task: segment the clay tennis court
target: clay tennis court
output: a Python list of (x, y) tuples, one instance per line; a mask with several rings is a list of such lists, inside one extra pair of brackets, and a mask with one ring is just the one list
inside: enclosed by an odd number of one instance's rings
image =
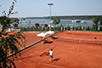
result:
[[(22, 59), (20, 56), (19, 58), (14, 60), (15, 63), (17, 68), (102, 68), (102, 40), (101, 42), (102, 38), (102, 33), (100, 32), (101, 33), (95, 32), (88, 32), (72, 31), (65, 31), (57, 33), (53, 36), (53, 37), (57, 38), (54, 40), (50, 38), (46, 39), (48, 41), (44, 44), (41, 43), (41, 42), (33, 46), (22, 51), (21, 50)], [(35, 33), (28, 33), (26, 36), (26, 45), (30, 45), (28, 44), (33, 43), (40, 39), (41, 38), (36, 37), (37, 33), (33, 34)], [(49, 61), (49, 57), (50, 58), (48, 54), (47, 54), (51, 48), (52, 50), (53, 48), (54, 55), (53, 55), (55, 59), (53, 62)], [(94, 40), (94, 36), (97, 36), (97, 41)]]

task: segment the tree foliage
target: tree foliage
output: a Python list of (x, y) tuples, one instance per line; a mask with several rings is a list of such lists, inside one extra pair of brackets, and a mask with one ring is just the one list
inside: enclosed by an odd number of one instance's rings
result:
[(100, 29), (102, 32), (102, 17), (100, 20)]
[(55, 30), (56, 28), (56, 24), (59, 24), (60, 22), (60, 18), (53, 18), (53, 22), (52, 22), (55, 26)]
[(94, 17), (93, 20), (94, 24), (93, 27), (96, 31), (98, 27), (98, 21), (99, 23), (100, 17), (98, 16), (96, 17)]
[[(24, 46), (22, 45), (24, 40), (23, 39), (24, 39), (24, 36), (20, 32), (14, 33), (14, 34), (9, 34), (5, 32), (0, 32), (0, 66), (1, 68), (11, 68), (13, 66), (15, 67), (15, 65), (14, 65), (13, 61), (10, 60), (10, 59), (8, 59), (8, 56), (10, 53), (12, 54), (15, 53), (16, 58), (17, 57), (16, 54), (20, 50), (18, 49), (17, 45)], [(21, 54), (19, 53), (19, 56), (21, 56)], [(20, 40), (18, 41), (18, 40)], [(13, 59), (14, 59), (14, 58)], [(13, 64), (13, 65), (12, 65)]]
[(60, 19), (58, 18), (54, 18), (53, 20), (53, 24), (55, 24), (55, 25), (60, 23)]
[(37, 27), (41, 26), (37, 23), (34, 25)]
[(2, 31), (5, 31), (6, 28), (10, 27), (10, 24), (14, 23), (15, 24), (19, 24), (19, 19), (17, 18), (9, 18), (6, 16), (1, 16), (0, 19), (0, 23), (2, 26)]
[(2, 26), (2, 31), (4, 31), (9, 25), (10, 27), (10, 19), (9, 18), (5, 16), (1, 16), (0, 19), (0, 23)]
[[(11, 67), (15, 68), (16, 68), (16, 67), (13, 61), (8, 58), (9, 53), (10, 54), (14, 54), (15, 56), (15, 57), (12, 57), (14, 60), (15, 58), (16, 57), (17, 59), (17, 53), (19, 52), (18, 45), (23, 46), (24, 38), (24, 36), (19, 32), (17, 32), (10, 34), (4, 31), (6, 27), (7, 28), (11, 23), (11, 19), (8, 17), (12, 14), (15, 14), (15, 12), (12, 12), (14, 7), (14, 5), (16, 1), (14, 0), (14, 1), (11, 6), (9, 10), (9, 14), (8, 12), (7, 16), (4, 10), (3, 13), (4, 15), (0, 17), (0, 23), (3, 27), (2, 31), (0, 33), (0, 68), (13, 68)], [(19, 55), (20, 56), (21, 56), (20, 52)]]
[(48, 27), (48, 24), (45, 24), (45, 27)]
[(19, 24), (19, 19), (17, 18), (10, 18), (10, 22), (12, 23), (15, 22)]
[(13, 12), (13, 11), (15, 4), (16, 0), (13, 1), (15, 2), (12, 2), (12, 4), (9, 10), (8, 15), (5, 11), (1, 12), (3, 13), (3, 16), (0, 17), (0, 23), (2, 26), (2, 31), (5, 31), (6, 28), (10, 26), (10, 24), (12, 24), (14, 22), (18, 23), (19, 19), (17, 18), (9, 18), (10, 15), (15, 14), (18, 12)]

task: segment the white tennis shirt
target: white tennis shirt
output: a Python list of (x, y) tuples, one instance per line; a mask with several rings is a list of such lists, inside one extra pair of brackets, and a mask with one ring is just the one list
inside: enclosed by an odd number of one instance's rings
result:
[(50, 55), (52, 55), (53, 51), (49, 51)]

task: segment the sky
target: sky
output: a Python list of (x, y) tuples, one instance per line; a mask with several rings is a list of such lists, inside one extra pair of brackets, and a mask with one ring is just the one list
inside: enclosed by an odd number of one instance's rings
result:
[[(82, 15), (102, 15), (102, 0), (17, 0), (17, 3), (16, 3), (13, 11), (15, 12), (17, 11), (18, 13), (10, 16), (13, 17), (41, 17), (50, 16), (50, 5), (49, 7), (48, 3), (52, 3), (55, 4), (51, 6), (51, 15), (54, 16), (67, 16)], [(7, 11), (5, 12), (8, 13), (10, 7), (13, 1), (14, 0), (0, 0), (0, 16), (4, 15), (2, 13), (3, 11)]]

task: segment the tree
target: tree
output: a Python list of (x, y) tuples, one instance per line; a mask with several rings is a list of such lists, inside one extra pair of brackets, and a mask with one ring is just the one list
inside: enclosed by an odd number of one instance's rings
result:
[(2, 31), (5, 31), (6, 28), (10, 26), (11, 23), (9, 18), (5, 16), (1, 16), (0, 19), (0, 23), (2, 26)]
[(14, 24), (14, 28), (18, 29), (18, 24)]
[(40, 25), (38, 23), (35, 24), (35, 25), (37, 29)]
[(45, 27), (48, 27), (48, 24), (45, 24)]
[(16, 14), (18, 12), (12, 12), (14, 8), (15, 4), (15, 2), (16, 2), (18, 1), (14, 0), (14, 2), (12, 2), (12, 4), (9, 10), (8, 14), (7, 15), (5, 11), (3, 11), (3, 16), (0, 17), (0, 23), (2, 26), (2, 31), (5, 31), (6, 28), (10, 26), (11, 23), (12, 25), (12, 22), (17, 22), (17, 24), (19, 20), (17, 18), (13, 19), (10, 19), (9, 16), (13, 14)]
[(73, 30), (75, 30), (75, 27), (73, 25)]
[(38, 30), (38, 29), (40, 26), (37, 22), (35, 25), (37, 30)]
[(102, 20), (101, 18), (100, 25), (100, 29), (102, 32)]
[(70, 26), (68, 26), (68, 30), (70, 30)]
[(80, 25), (79, 30), (82, 30), (82, 27)]
[(86, 30), (87, 23), (85, 19), (84, 26), (84, 30)]
[(90, 27), (87, 27), (88, 32), (90, 29)]
[(44, 25), (45, 29), (46, 30), (48, 26), (48, 24), (46, 24)]
[(13, 24), (13, 22), (19, 23), (19, 19), (17, 18), (10, 18), (10, 20)]
[[(18, 57), (16, 55), (19, 50), (17, 46), (17, 45), (24, 46), (22, 45), (24, 36), (19, 32), (15, 33), (11, 35), (12, 34), (9, 35), (8, 33), (4, 32), (0, 32), (0, 68), (8, 68), (15, 67), (16, 68), (16, 67), (13, 61), (12, 61), (8, 58), (9, 52), (9, 50), (11, 54), (15, 53), (16, 58)], [(4, 37), (4, 36), (8, 36), (9, 37)], [(19, 55), (20, 56), (21, 56), (20, 52)], [(19, 40), (19, 41), (18, 42), (18, 40)], [(21, 41), (20, 42), (20, 40), (21, 40)], [(13, 58), (14, 60), (14, 57)]]
[(56, 24), (59, 24), (60, 22), (60, 18), (54, 18), (53, 21), (53, 25), (54, 23), (56, 28)]
[(94, 24), (93, 27), (97, 32), (98, 25), (98, 21), (99, 23), (100, 17), (98, 16), (96, 17), (94, 17), (93, 20)]
[(12, 2), (13, 5), (10, 7), (9, 12), (7, 15), (7, 17), (5, 11), (4, 12), (3, 11), (4, 15), (0, 17), (0, 22), (3, 27), (2, 31), (0, 33), (0, 68), (9, 68), (13, 67), (16, 68), (16, 67), (13, 61), (8, 58), (8, 56), (11, 52), (12, 56), (14, 53), (15, 57), (12, 57), (14, 60), (16, 56), (17, 59), (17, 54), (18, 52), (20, 57), (22, 55), (19, 53), (19, 49), (18, 49), (17, 45), (23, 46), (24, 39), (24, 35), (23, 35), (19, 32), (18, 32), (11, 34), (8, 33), (4, 31), (6, 27), (7, 28), (11, 23), (11, 21), (9, 17), (11, 14), (13, 14), (15, 13), (12, 13), (13, 7), (14, 8), (14, 3), (17, 1), (14, 0), (13, 4)]

